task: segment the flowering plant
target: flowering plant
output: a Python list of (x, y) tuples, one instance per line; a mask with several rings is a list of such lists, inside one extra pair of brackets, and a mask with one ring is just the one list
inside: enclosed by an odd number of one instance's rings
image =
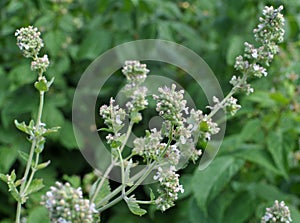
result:
[[(209, 107), (210, 111), (207, 115), (201, 110), (189, 108), (185, 99), (183, 90), (178, 90), (176, 85), (159, 87), (158, 94), (152, 96), (156, 104), (156, 110), (163, 121), (160, 129), (153, 128), (145, 131), (145, 136), (136, 138), (133, 143), (130, 154), (124, 152), (134, 125), (139, 123), (143, 120), (142, 111), (148, 107), (147, 88), (143, 85), (149, 71), (146, 66), (138, 61), (126, 61), (122, 71), (127, 80), (123, 91), (128, 100), (124, 109), (117, 104), (115, 99), (111, 98), (108, 105), (101, 106), (99, 114), (103, 119), (106, 127), (99, 130), (108, 132), (106, 139), (111, 151), (112, 156), (110, 164), (104, 173), (96, 174), (97, 178), (91, 187), (89, 193), (89, 199), (84, 199), (81, 188), (74, 189), (69, 183), (64, 184), (57, 182), (55, 187), (51, 187), (49, 192), (42, 198), (42, 204), (48, 209), (50, 218), (53, 222), (98, 222), (100, 213), (122, 200), (126, 202), (130, 211), (140, 216), (148, 212), (139, 205), (150, 204), (155, 205), (159, 210), (164, 211), (175, 205), (179, 193), (184, 193), (184, 188), (180, 183), (178, 170), (186, 165), (188, 161), (196, 162), (202, 154), (202, 150), (196, 146), (198, 141), (207, 143), (211, 137), (219, 132), (218, 124), (213, 120), (214, 116), (220, 109), (224, 109), (228, 114), (234, 115), (241, 107), (233, 96), (238, 91), (250, 94), (253, 90), (248, 82), (248, 78), (267, 76), (266, 66), (268, 66), (279, 49), (277, 44), (283, 41), (284, 29), (283, 30), (284, 20), (281, 13), (282, 8), (265, 7), (260, 23), (254, 31), (255, 38), (259, 45), (258, 47), (245, 42), (244, 54), (236, 58), (235, 67), (241, 74), (241, 76), (233, 76), (230, 82), (234, 87), (223, 100), (213, 97), (215, 104)], [(7, 183), (12, 195), (18, 202), (16, 222), (20, 222), (21, 209), (30, 194), (42, 188), (42, 181), (34, 178), (35, 172), (47, 166), (49, 162), (39, 164), (39, 154), (43, 151), (45, 140), (45, 134), (50, 133), (58, 128), (46, 129), (41, 120), (43, 107), (44, 93), (48, 91), (53, 80), (47, 81), (44, 74), (49, 64), (48, 56), (38, 57), (38, 53), (43, 46), (43, 42), (37, 29), (32, 27), (18, 29), (16, 33), (19, 48), (25, 57), (32, 57), (31, 69), (38, 72), (38, 79), (35, 85), (40, 94), (40, 102), (36, 124), (32, 120), (29, 125), (15, 121), (17, 128), (29, 135), (29, 139), (32, 145), (30, 149), (24, 176), (21, 180), (17, 180), (14, 171), (9, 175), (1, 175), (1, 179)], [(149, 176), (159, 184), (157, 191), (150, 193), (150, 200), (138, 200), (135, 195), (130, 194), (149, 177)], [(113, 190), (111, 190), (108, 179), (111, 172), (115, 167), (119, 168), (121, 177), (121, 185)], [(140, 163), (146, 164), (145, 168), (133, 175), (131, 170)], [(125, 119), (129, 119), (129, 124), (125, 125)], [(35, 153), (36, 159), (32, 161)]]

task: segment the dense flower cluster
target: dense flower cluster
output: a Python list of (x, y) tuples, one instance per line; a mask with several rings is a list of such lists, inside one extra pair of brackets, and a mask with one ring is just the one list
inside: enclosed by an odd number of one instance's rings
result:
[(180, 186), (179, 179), (179, 174), (176, 173), (176, 170), (174, 166), (170, 166), (166, 168), (162, 167), (158, 167), (158, 171), (154, 177), (154, 179), (159, 181), (161, 186), (158, 190), (158, 192), (160, 195), (156, 200), (156, 202), (157, 208), (163, 211), (173, 206), (174, 206), (174, 201), (178, 199), (178, 192), (182, 193), (185, 191), (184, 190), (181, 184)]
[(25, 57), (34, 57), (38, 54), (40, 50), (44, 45), (43, 41), (40, 36), (41, 33), (39, 32), (37, 28), (32, 26), (29, 26), (25, 28), (21, 28), (17, 30), (16, 29), (15, 35), (17, 38), (17, 44), (20, 49)]
[(124, 88), (124, 92), (126, 96), (130, 98), (131, 99), (127, 102), (126, 106), (131, 114), (131, 117), (135, 123), (139, 122), (141, 119), (141, 115), (137, 112), (145, 109), (148, 104), (146, 97), (148, 89), (144, 86), (142, 86), (142, 85), (146, 78), (149, 71), (146, 67), (146, 64), (142, 64), (141, 65), (139, 61), (126, 61), (124, 66), (122, 70), (123, 74), (126, 76), (127, 82), (127, 83)]
[(266, 212), (264, 216), (263, 217), (262, 216), (261, 223), (277, 223), (279, 222), (284, 223), (288, 223), (292, 222), (291, 215), (290, 217), (290, 212), (288, 206), (285, 205), (284, 201), (279, 202), (276, 200), (274, 204), (271, 208), (266, 208)]
[(48, 55), (43, 55), (43, 57), (38, 56), (41, 49), (44, 45), (42, 38), (40, 36), (41, 34), (36, 27), (30, 26), (16, 30), (15, 35), (17, 38), (17, 44), (19, 48), (22, 52), (25, 57), (32, 58), (31, 67), (32, 71), (37, 71), (40, 77), (46, 71), (50, 63), (49, 62)]
[(100, 115), (103, 117), (104, 121), (108, 128), (104, 130), (111, 132), (106, 136), (107, 141), (113, 148), (117, 148), (120, 144), (121, 139), (122, 135), (119, 131), (123, 128), (126, 115), (126, 111), (119, 107), (119, 105), (114, 105), (115, 100), (112, 97), (110, 100), (110, 104), (109, 106), (105, 105), (101, 106), (100, 111)]
[(133, 143), (134, 143), (133, 153), (137, 154), (144, 157), (147, 160), (157, 160), (157, 159), (161, 154), (165, 147), (166, 147), (164, 143), (161, 143), (161, 142), (163, 138), (160, 131), (157, 131), (155, 128), (150, 131), (152, 132), (146, 131), (145, 137), (136, 138)]
[(31, 62), (31, 69), (39, 72), (39, 71), (43, 73), (44, 72), (45, 72), (49, 65), (49, 62), (48, 55), (44, 55), (43, 57), (39, 57), (35, 58), (35, 60)]
[(91, 223), (100, 222), (99, 218), (98, 213), (95, 208), (95, 205), (90, 203), (89, 199), (84, 199), (81, 188), (75, 189), (71, 187), (69, 183), (63, 184), (59, 182), (56, 182), (56, 187), (52, 186), (43, 198), (42, 204), (48, 209), (51, 221), (51, 222), (66, 223)]
[(253, 92), (253, 90), (247, 82), (246, 79), (251, 76), (258, 77), (267, 76), (267, 69), (263, 66), (268, 66), (273, 59), (275, 54), (279, 53), (279, 48), (277, 44), (283, 42), (284, 32), (284, 20), (283, 16), (280, 12), (283, 10), (283, 6), (278, 7), (280, 8), (275, 9), (271, 6), (270, 8), (266, 6), (263, 11), (263, 16), (259, 20), (260, 22), (257, 27), (253, 30), (256, 41), (261, 45), (257, 48), (251, 44), (246, 42), (245, 45), (244, 55), (242, 57), (241, 55), (237, 57), (234, 65), (235, 69), (239, 71), (244, 75), (243, 78), (238, 78), (235, 76), (232, 77), (230, 83), (234, 86), (235, 90), (243, 90), (248, 94)]
[(158, 90), (160, 94), (161, 95), (153, 95), (153, 98), (157, 101), (157, 105), (156, 110), (160, 113), (158, 114), (164, 118), (164, 119), (169, 121), (173, 124), (178, 126), (182, 125), (184, 121), (183, 112), (184, 110), (185, 114), (188, 114), (188, 107), (186, 106), (187, 102), (184, 98), (184, 91), (182, 90), (176, 91), (176, 85), (172, 84), (171, 88), (166, 87), (160, 87)]

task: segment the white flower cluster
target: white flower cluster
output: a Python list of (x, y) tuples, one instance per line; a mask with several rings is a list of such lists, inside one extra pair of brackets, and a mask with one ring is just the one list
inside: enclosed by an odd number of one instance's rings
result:
[(122, 70), (123, 74), (125, 75), (127, 79), (127, 83), (124, 88), (124, 92), (126, 96), (130, 98), (131, 99), (127, 102), (126, 106), (131, 114), (131, 117), (135, 123), (138, 123), (141, 119), (141, 115), (137, 112), (145, 109), (148, 104), (146, 97), (148, 89), (144, 86), (141, 86), (142, 84), (145, 80), (149, 71), (146, 67), (146, 64), (142, 64), (141, 65), (139, 61), (126, 61), (124, 66)]
[(123, 128), (126, 115), (126, 111), (119, 107), (119, 105), (114, 105), (115, 100), (112, 97), (110, 100), (110, 104), (109, 106), (105, 105), (101, 106), (100, 109), (100, 114), (104, 120), (104, 122), (107, 126), (108, 128), (104, 130), (111, 132), (107, 135), (106, 139), (107, 139), (109, 144), (114, 148), (118, 147), (120, 144), (121, 139), (120, 139), (122, 135), (118, 132)]
[(17, 44), (19, 48), (23, 53), (24, 56), (27, 57), (34, 57), (38, 54), (40, 50), (44, 45), (43, 41), (40, 36), (41, 34), (36, 27), (30, 26), (29, 26), (25, 28), (21, 28), (17, 30), (16, 29), (15, 35), (17, 38)]
[(134, 140), (133, 145), (134, 143), (133, 153), (144, 157), (145, 160), (157, 160), (158, 158), (162, 153), (166, 145), (165, 143), (161, 143), (162, 139), (161, 132), (156, 130), (155, 128), (150, 130), (152, 131), (151, 132), (147, 131), (145, 137), (137, 138)]
[(89, 199), (84, 199), (81, 188), (74, 189), (69, 183), (63, 184), (57, 181), (55, 186), (50, 187), (50, 191), (47, 192), (42, 198), (42, 204), (48, 209), (50, 217), (51, 222), (66, 223), (91, 223), (100, 222), (99, 215), (95, 208), (95, 205), (90, 203)]
[(31, 63), (31, 69), (38, 72), (39, 74), (40, 75), (45, 72), (48, 67), (50, 63), (49, 62), (48, 55), (43, 55), (43, 57), (38, 57), (39, 52), (44, 45), (43, 41), (40, 36), (41, 34), (36, 27), (30, 26), (16, 30), (15, 35), (17, 38), (17, 44), (19, 48), (22, 52), (25, 57), (29, 58), (29, 57), (33, 59)]
[(283, 42), (284, 32), (284, 20), (283, 16), (280, 12), (283, 10), (283, 6), (278, 7), (280, 8), (275, 9), (271, 6), (270, 8), (266, 6), (263, 11), (263, 16), (259, 20), (260, 22), (257, 27), (253, 30), (255, 39), (261, 45), (256, 48), (255, 46), (246, 42), (245, 45), (244, 55), (242, 57), (241, 55), (237, 57), (234, 65), (235, 69), (243, 73), (244, 77), (242, 78), (238, 78), (237, 79), (235, 75), (230, 82), (237, 91), (237, 89), (244, 90), (248, 94), (254, 91), (247, 82), (246, 79), (251, 76), (258, 77), (267, 76), (267, 69), (263, 66), (268, 66), (273, 59), (275, 54), (279, 53), (279, 48), (277, 44)]
[(184, 91), (182, 90), (176, 91), (176, 85), (172, 84), (171, 88), (166, 87), (160, 87), (158, 90), (160, 94), (159, 96), (153, 94), (153, 98), (157, 101), (156, 108), (157, 112), (158, 111), (160, 116), (162, 116), (165, 120), (169, 121), (173, 124), (179, 126), (183, 124), (184, 120), (183, 113), (188, 114), (188, 107), (186, 107), (187, 102), (184, 98)]
[(160, 167), (159, 166), (158, 171), (154, 177), (154, 180), (158, 180), (159, 181), (161, 186), (158, 190), (159, 196), (156, 200), (156, 204), (158, 209), (164, 211), (173, 206), (174, 206), (174, 201), (178, 199), (178, 192), (182, 193), (185, 191), (184, 190), (181, 184), (180, 186), (179, 179), (179, 174), (176, 173), (176, 170), (174, 166), (169, 166), (165, 168), (164, 167)]
[(288, 206), (285, 205), (284, 201), (279, 202), (276, 200), (274, 204), (271, 208), (266, 208), (266, 212), (264, 216), (262, 217), (261, 222), (262, 223), (280, 223), (278, 222), (285, 223), (291, 223), (292, 221), (290, 214), (290, 212)]
[(48, 67), (50, 63), (48, 57), (48, 55), (44, 55), (43, 57), (39, 57), (35, 58), (36, 59), (31, 62), (31, 69), (37, 71), (41, 71), (42, 73), (45, 72)]

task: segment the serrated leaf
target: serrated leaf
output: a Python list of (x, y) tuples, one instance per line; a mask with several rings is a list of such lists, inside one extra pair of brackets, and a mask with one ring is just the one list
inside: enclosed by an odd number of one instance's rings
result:
[(14, 123), (17, 128), (21, 131), (30, 135), (32, 132), (29, 126), (26, 125), (25, 122), (20, 123), (16, 120), (14, 120)]
[(136, 215), (141, 216), (147, 213), (148, 212), (144, 209), (140, 208), (139, 204), (137, 203), (136, 199), (133, 194), (131, 197), (127, 198), (125, 198), (125, 200), (127, 204), (129, 209), (132, 213)]
[(44, 179), (34, 179), (31, 183), (27, 191), (26, 190), (26, 195), (28, 195), (32, 193), (36, 192), (40, 190), (44, 187), (43, 180)]
[[(107, 204), (108, 201), (103, 203), (101, 203), (102, 199), (104, 198), (111, 193), (111, 190), (108, 179), (105, 179), (103, 184), (94, 201), (96, 207), (100, 207), (106, 204)], [(89, 194), (89, 198), (92, 198), (94, 195), (96, 191), (96, 189), (100, 182), (102, 178), (99, 178), (92, 186), (90, 191)]]
[(192, 184), (193, 192), (198, 204), (199, 208), (207, 214), (207, 206), (208, 202), (214, 198), (230, 180), (236, 173), (240, 169), (244, 162), (242, 160), (236, 159), (233, 157), (226, 156), (220, 157), (215, 159), (205, 170), (201, 171), (196, 171), (193, 177)]

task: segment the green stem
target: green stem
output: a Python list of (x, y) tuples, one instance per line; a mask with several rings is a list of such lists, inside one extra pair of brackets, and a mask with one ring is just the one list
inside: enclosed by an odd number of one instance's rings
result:
[[(134, 186), (132, 186), (129, 190), (124, 193), (124, 192), (121, 193), (123, 194), (119, 196), (112, 201), (107, 204), (99, 209), (99, 212), (103, 211), (109, 208), (119, 202), (126, 196), (135, 190), (148, 176), (154, 168), (157, 163), (155, 160), (153, 163), (151, 163), (147, 170), (144, 170), (144, 169), (133, 177), (132, 179), (138, 175), (140, 175), (141, 172), (143, 172), (140, 178), (138, 177), (140, 176), (137, 177), (138, 181), (136, 182)], [(162, 157), (167, 150), (167, 149), (170, 145), (173, 139), (173, 130), (174, 126), (172, 124), (169, 134), (169, 138), (167, 144), (160, 157)], [(114, 193), (114, 195), (109, 197), (109, 196), (106, 197), (100, 202), (103, 203), (104, 199), (106, 201), (113, 197), (119, 192), (124, 189), (125, 189), (122, 184), (121, 186), (114, 190), (116, 191), (112, 192)]]
[[(21, 212), (22, 206), (22, 201), (26, 195), (26, 189), (28, 189), (27, 182), (27, 180), (29, 173), (33, 157), (37, 141), (36, 137), (34, 137), (32, 141), (32, 142), (29, 155), (26, 166), (23, 178), (22, 179), (22, 183), (20, 188), (20, 192), (21, 201), (18, 201), (17, 205), (16, 218), (16, 223), (20, 223)], [(40, 92), (40, 97), (38, 113), (37, 118), (36, 127), (35, 125), (36, 130), (38, 130), (40, 126), (44, 102), (44, 92)]]
[(230, 97), (234, 94), (235, 94), (241, 84), (243, 84), (247, 78), (247, 74), (244, 74), (242, 78), (238, 84), (236, 84), (238, 85), (232, 88), (232, 89), (227, 95), (219, 104), (219, 106), (217, 106), (208, 114), (207, 118), (208, 120), (214, 116), (222, 107), (223, 109), (223, 106)]
[[(97, 207), (101, 206), (101, 204), (103, 204), (108, 201), (115, 196), (120, 192), (122, 191), (122, 185), (121, 185), (118, 187), (105, 197), (97, 204)], [(146, 170), (144, 169), (142, 170), (136, 174), (131, 178), (128, 180), (133, 182), (143, 175)]]
[(118, 153), (120, 161), (121, 171), (121, 177), (122, 185), (121, 183), (122, 187), (122, 195), (124, 198), (125, 194), (125, 190), (126, 186), (125, 181), (125, 174), (124, 161), (122, 157), (122, 155), (120, 149), (118, 149)]
[(91, 199), (91, 203), (94, 203), (95, 200), (97, 195), (101, 189), (104, 183), (105, 179), (107, 179), (107, 177), (110, 172), (113, 168), (115, 164), (113, 161), (112, 162), (106, 170), (102, 178), (101, 179), (100, 183), (98, 184), (94, 194)]
[(33, 179), (35, 173), (36, 173), (39, 160), (39, 153), (36, 153), (36, 156), (35, 163), (34, 167), (32, 167), (30, 176), (26, 186), (24, 190), (24, 193), (26, 193)]
[[(101, 189), (103, 185), (105, 180), (108, 176), (111, 171), (115, 165), (117, 160), (113, 159), (111, 164), (110, 165), (106, 170), (100, 182), (97, 187), (93, 196), (91, 199), (91, 203), (93, 203), (94, 202), (97, 195)], [(121, 152), (124, 148), (127, 142), (129, 137), (134, 123), (132, 122), (130, 122), (130, 123), (127, 130), (126, 134), (125, 139), (120, 149), (118, 149), (118, 152)], [(124, 169), (124, 166), (123, 162), (121, 158), (122, 156), (118, 155), (120, 156), (121, 167), (123, 164), (123, 169)], [(124, 170), (123, 170), (122, 172), (122, 176), (124, 174)]]
[[(125, 192), (125, 196), (126, 196), (133, 192), (146, 178), (154, 168), (157, 163), (155, 160), (148, 168), (146, 172), (143, 175), (135, 184), (135, 185), (131, 187), (128, 191)], [(123, 195), (120, 195), (112, 201), (107, 204), (101, 208), (100, 207), (99, 212), (101, 212), (109, 208), (119, 202), (123, 199)]]

